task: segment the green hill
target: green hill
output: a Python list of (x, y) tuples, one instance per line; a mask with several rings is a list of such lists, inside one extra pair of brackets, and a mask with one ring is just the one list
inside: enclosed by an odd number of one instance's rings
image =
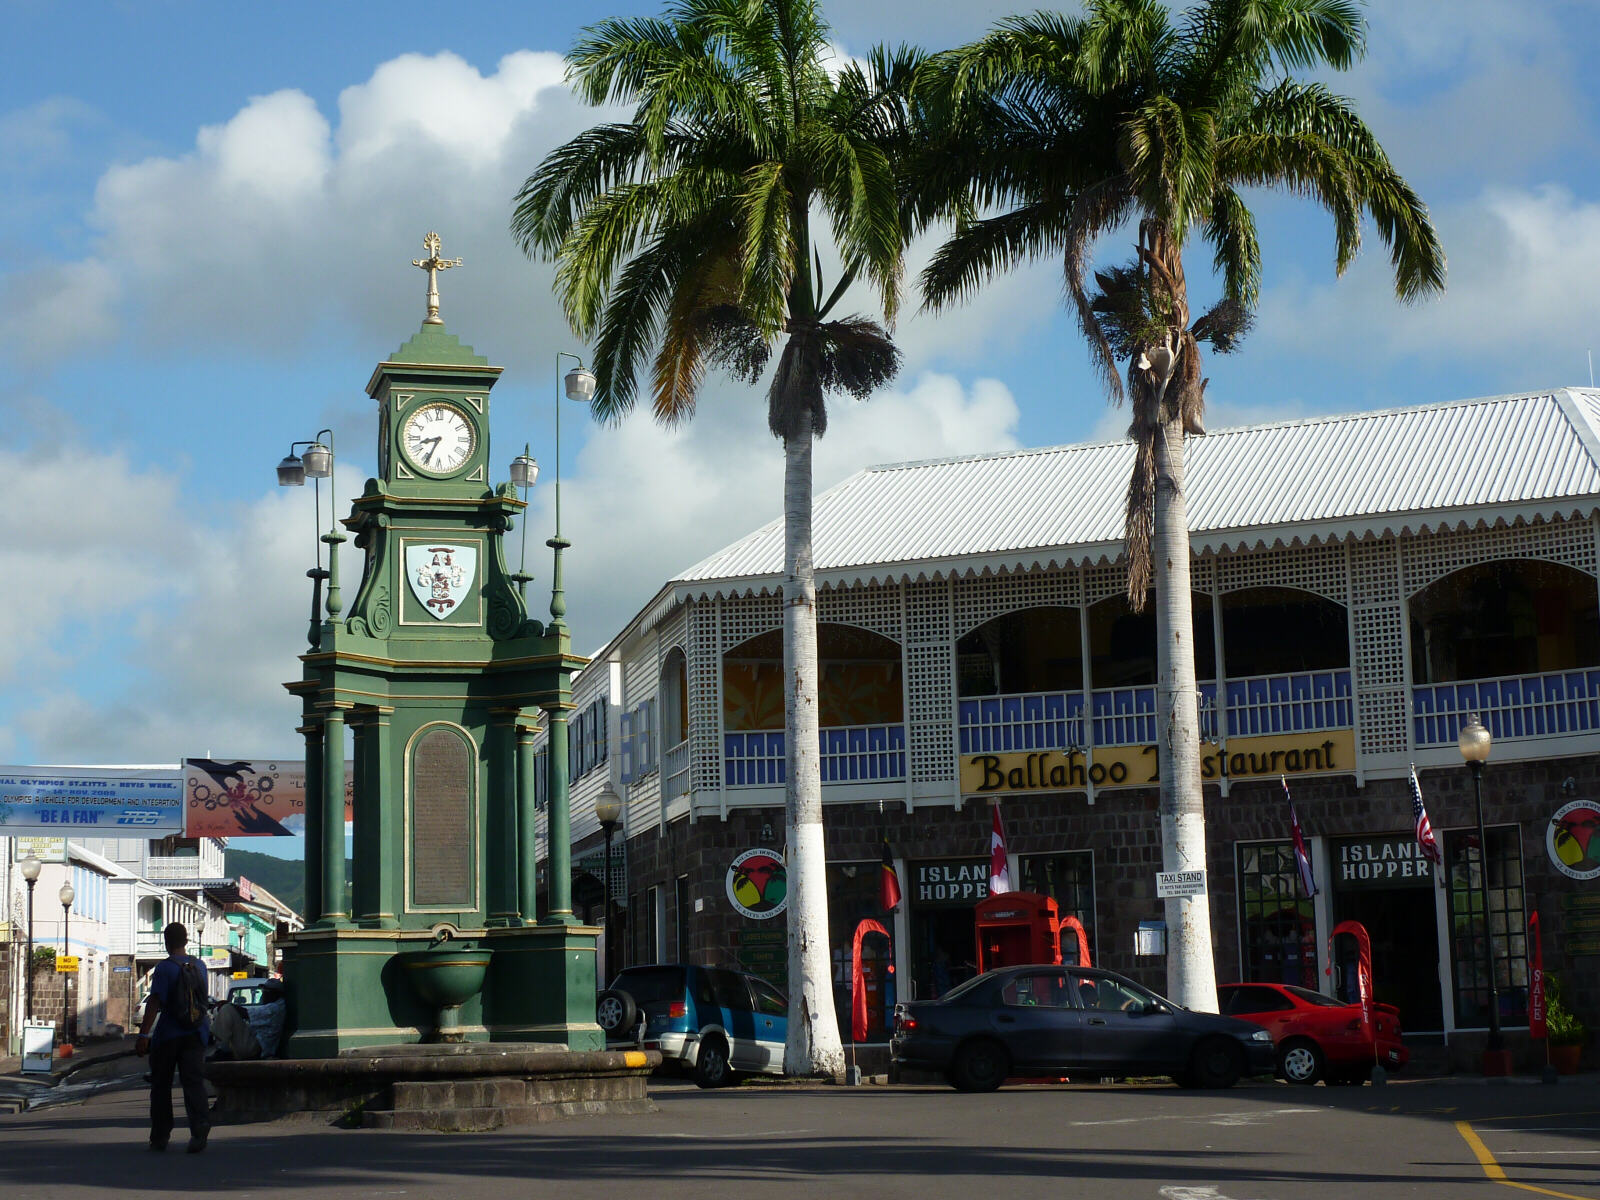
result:
[[(297, 859), (291, 860), (229, 846), (225, 851), (226, 875), (236, 878), (242, 876), (263, 887), (298, 913), (304, 913), (304, 863)], [(347, 896), (352, 875), (351, 861), (347, 858), (345, 870)]]

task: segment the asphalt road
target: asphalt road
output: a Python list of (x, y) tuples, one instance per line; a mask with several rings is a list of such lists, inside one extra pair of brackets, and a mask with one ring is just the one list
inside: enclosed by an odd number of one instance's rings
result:
[(714, 1093), (667, 1081), (652, 1088), (661, 1112), (647, 1116), (578, 1119), (486, 1134), (406, 1134), (338, 1130), (298, 1123), (217, 1128), (205, 1155), (183, 1155), (181, 1124), (166, 1155), (145, 1153), (145, 1093), (112, 1090), (76, 1103), (0, 1118), (0, 1195), (23, 1198), (162, 1197), (201, 1191), (231, 1198), (293, 1195), (311, 1200), (460, 1197), (691, 1200), (764, 1195), (979, 1200), (1002, 1196), (1134, 1200), (1339, 1200), (1411, 1197), (1468, 1200), (1530, 1194), (1600, 1200), (1600, 1088), (1591, 1080), (1554, 1087), (1431, 1082), (1343, 1089), (1250, 1085), (1212, 1093), (1132, 1086), (1013, 1087), (988, 1096), (965, 1096), (943, 1087), (832, 1087), (755, 1085)]

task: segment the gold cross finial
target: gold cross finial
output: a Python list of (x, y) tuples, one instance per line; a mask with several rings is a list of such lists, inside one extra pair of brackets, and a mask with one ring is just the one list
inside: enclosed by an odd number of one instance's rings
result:
[(429, 253), (429, 257), (421, 260), (412, 260), (413, 265), (428, 272), (427, 312), (424, 324), (442, 325), (443, 321), (439, 314), (440, 304), (437, 283), (437, 272), (462, 265), (461, 258), (445, 259), (440, 257), (442, 242), (438, 234), (430, 231), (423, 240), (424, 247)]

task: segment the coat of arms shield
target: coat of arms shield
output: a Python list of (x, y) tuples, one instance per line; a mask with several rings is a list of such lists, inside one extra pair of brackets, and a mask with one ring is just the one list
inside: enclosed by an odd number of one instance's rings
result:
[(476, 546), (424, 543), (407, 545), (405, 551), (405, 569), (410, 588), (417, 599), (435, 619), (443, 619), (454, 611), (468, 593), (474, 582), (478, 550)]

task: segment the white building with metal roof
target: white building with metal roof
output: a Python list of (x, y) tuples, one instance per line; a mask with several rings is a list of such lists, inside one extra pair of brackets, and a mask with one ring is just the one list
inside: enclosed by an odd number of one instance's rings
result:
[[(1482, 870), (1456, 731), (1476, 711), (1496, 738), (1487, 786), (1500, 1001), (1526, 995), (1526, 949), (1520, 937), (1536, 886), (1549, 930), (1574, 913), (1563, 961), (1596, 986), (1600, 938), (1583, 905), (1600, 892), (1600, 852), (1551, 834), (1556, 815), (1600, 794), (1600, 390), (1567, 389), (1218, 430), (1189, 440), (1186, 461), (1215, 929), (1239, 932), (1218, 942), (1219, 978), (1273, 975), (1323, 987), (1327, 931), (1346, 917), (1427, 934), (1434, 956), (1375, 937), (1379, 991), (1403, 1003), (1409, 1029), (1457, 1032), (1483, 1024), (1488, 969), (1465, 941), (1481, 915), (1467, 885)], [(1133, 927), (1160, 912), (1151, 892), (1160, 857), (1153, 813), (1153, 619), (1128, 609), (1119, 557), (1132, 443), (1114, 442), (872, 467), (819, 494), (814, 508), (825, 792), (835, 935), (869, 912), (881, 845), (887, 838), (910, 896), (894, 919), (900, 985), (922, 996), (954, 981), (935, 969), (971, 942), (970, 914), (919, 892), (920, 872), (940, 876), (987, 851), (986, 799), (1003, 798), (1016, 880), (1053, 895), (1088, 928), (1097, 960), (1137, 973)], [(610, 785), (624, 797), (626, 960), (736, 958), (765, 963), (769, 926), (755, 928), (722, 893), (726, 861), (782, 826), (781, 521), (771, 522), (669, 580), (579, 679), (583, 704), (605, 699), (604, 746), (574, 772), (572, 835), (587, 848), (598, 829), (583, 800)], [(1343, 870), (1369, 853), (1407, 856), (1415, 838), (1406, 780), (1415, 763), (1446, 853), (1444, 888), (1416, 872), (1384, 887)], [(1287, 777), (1326, 887), (1313, 898), (1297, 892), (1279, 776)]]

